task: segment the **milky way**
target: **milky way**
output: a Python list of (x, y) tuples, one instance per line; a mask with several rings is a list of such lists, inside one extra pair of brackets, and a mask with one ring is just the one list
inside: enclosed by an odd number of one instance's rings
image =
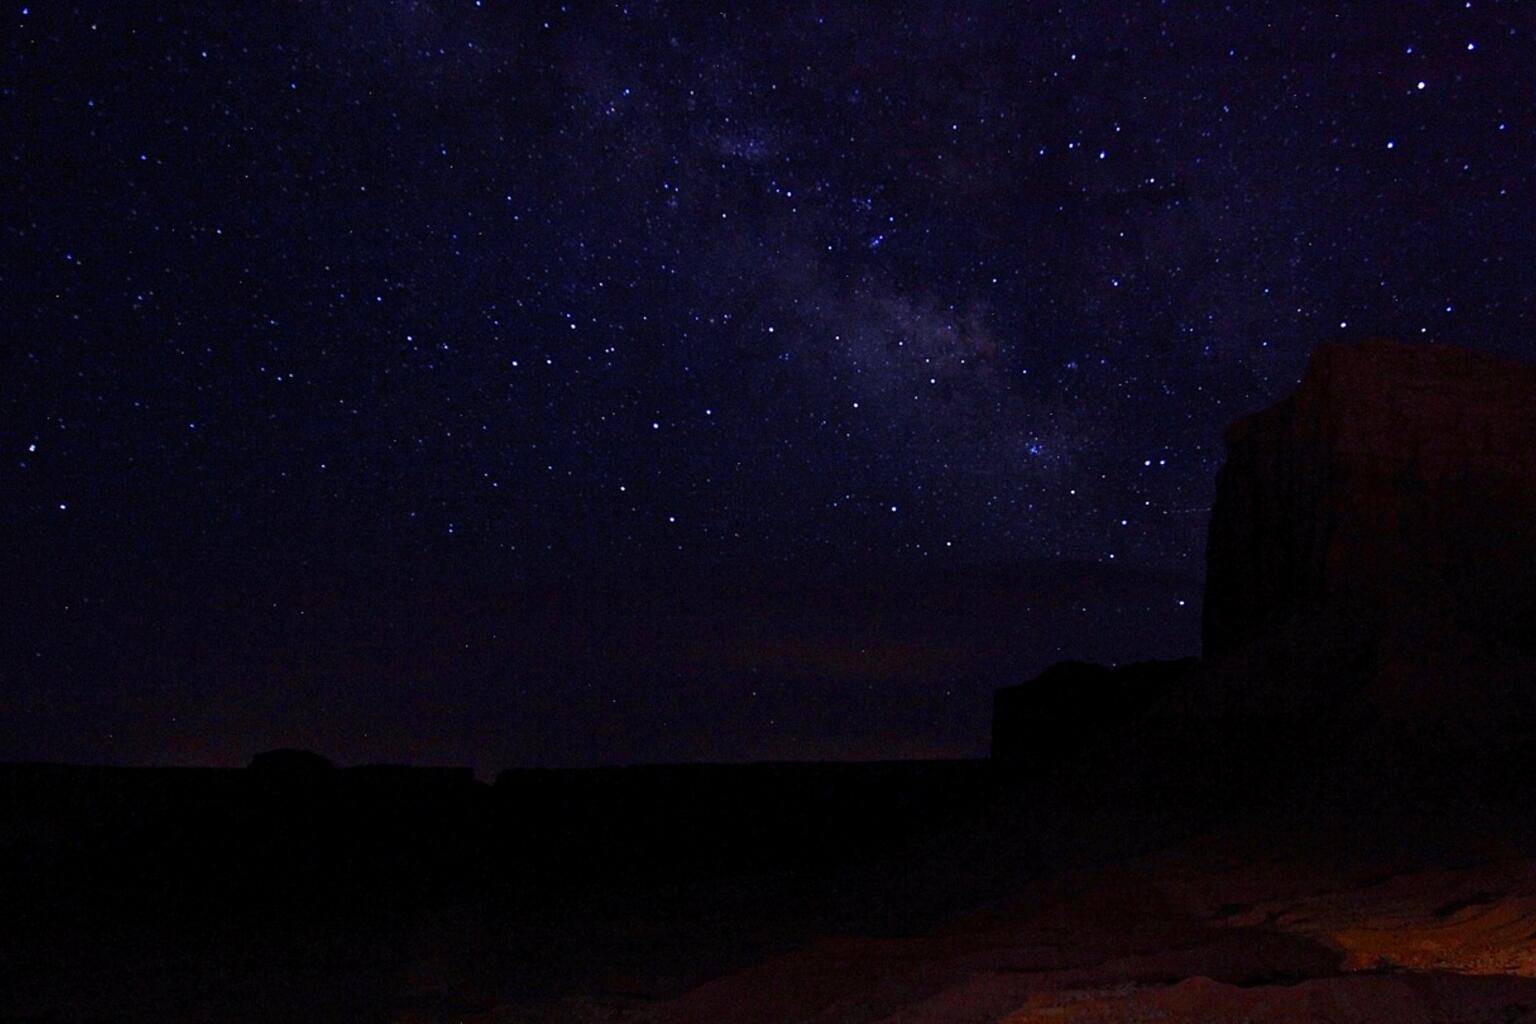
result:
[(130, 557), (181, 566), (274, 551), (293, 564), (469, 564), (517, 574), (953, 566), (1046, 560), (1182, 573), (1191, 581), (1179, 629), (1192, 629), (1205, 524), (1224, 424), (1288, 391), (1315, 342), (1338, 335), (1389, 334), (1530, 355), (1536, 226), (1536, 24), (1522, 3), (915, 5), (796, 3), (748, 5), (445, 2), (133, 5), (35, 2), (6, 7), (3, 76), (5, 356), (0, 369), (0, 517), (28, 572), (61, 547), (108, 568)]

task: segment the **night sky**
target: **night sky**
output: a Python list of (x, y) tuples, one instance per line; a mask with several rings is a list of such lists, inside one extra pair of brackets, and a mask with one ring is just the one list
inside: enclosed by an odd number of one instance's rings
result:
[(5, 3), (1, 60), (0, 497), (6, 629), (0, 652), (0, 758), (239, 764), (264, 745), (309, 744), (339, 758), (474, 762), (479, 767), (710, 758), (968, 756), (985, 751), (989, 690), (1065, 656), (1106, 660), (1196, 653), (1204, 536), (1224, 425), (1288, 392), (1317, 341), (1381, 333), (1532, 357), (1536, 237), (1536, 10), (1521, 2), (921, 4), (536, 4), (499, 0), (128, 4)]

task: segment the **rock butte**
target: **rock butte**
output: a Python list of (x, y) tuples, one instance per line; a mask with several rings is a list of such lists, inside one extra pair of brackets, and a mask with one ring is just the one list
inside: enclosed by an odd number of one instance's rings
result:
[(1064, 664), (1027, 683), (1000, 691), (995, 706), (993, 751), (1024, 766), (1061, 761), (1092, 746), (1149, 767), (1216, 755), (1232, 769), (1244, 760), (1272, 764), (1272, 775), (1349, 776), (1368, 786), (1408, 768), (1423, 774), (1439, 761), (1499, 753), (1501, 772), (1516, 769), (1536, 730), (1536, 367), (1457, 349), (1375, 340), (1354, 344), (1324, 344), (1316, 350), (1295, 394), (1229, 427), (1227, 460), (1219, 473), (1208, 542), (1202, 662), (1144, 663), (1115, 670)]
[(1316, 350), (1294, 396), (1233, 424), (1226, 433), (1228, 458), (1218, 477), (1209, 536), (1203, 628), (1204, 656), (1218, 658), (1287, 618), (1317, 610), (1367, 616), (1379, 630), (1395, 619), (1435, 615), (1478, 637), (1523, 646), (1536, 645), (1536, 368), (1463, 350), (1371, 340), (1357, 345), (1324, 344)]

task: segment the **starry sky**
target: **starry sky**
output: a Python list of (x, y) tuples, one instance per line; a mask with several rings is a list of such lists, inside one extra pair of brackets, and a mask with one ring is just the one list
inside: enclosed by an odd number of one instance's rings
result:
[[(1, 57), (0, 510), (11, 634), (0, 662), (13, 725), (0, 728), (0, 756), (239, 763), (259, 744), (301, 740), (353, 757), (556, 763), (697, 758), (967, 755), (984, 751), (987, 692), (1065, 655), (1101, 659), (1195, 652), (1205, 526), (1226, 423), (1285, 394), (1319, 340), (1380, 333), (1531, 357), (1536, 215), (1536, 11), (1518, 2), (923, 4), (520, 3), (509, 0), (121, 4), (7, 0)], [(949, 649), (989, 650), (984, 666)]]

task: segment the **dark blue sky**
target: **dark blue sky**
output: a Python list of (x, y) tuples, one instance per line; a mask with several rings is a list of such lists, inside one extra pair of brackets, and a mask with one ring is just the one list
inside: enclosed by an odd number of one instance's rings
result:
[[(167, 570), (240, 591), (243, 574), (372, 581), (382, 565), (454, 578), (718, 577), (747, 572), (786, 578), (983, 565), (1086, 566), (1186, 580), (1129, 619), (1090, 599), (1085, 656), (1104, 632), (1194, 637), (1204, 530), (1224, 424), (1286, 392), (1316, 341), (1339, 334), (1393, 334), (1530, 356), (1536, 246), (1536, 22), (1523, 3), (971, 4), (551, 4), (412, 1), (370, 3), (198, 4), (6, 3), (0, 81), (5, 173), (0, 300), (8, 340), (0, 357), (0, 511), (13, 578), (46, 581), (72, 601)], [(15, 644), (13, 678), (30, 678), (83, 628), (25, 598), (29, 634)]]

